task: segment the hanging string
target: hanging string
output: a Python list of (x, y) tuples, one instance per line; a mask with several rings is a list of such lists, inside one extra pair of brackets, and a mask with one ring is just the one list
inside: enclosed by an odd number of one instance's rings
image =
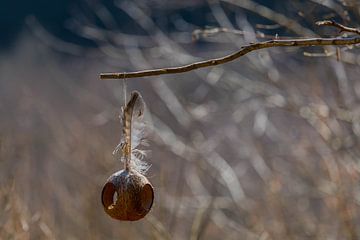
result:
[[(122, 109), (124, 109), (127, 104), (127, 90), (126, 79), (124, 79), (126, 78), (122, 79), (122, 83), (123, 87), (122, 85), (123, 95), (124, 101)], [(120, 150), (120, 152), (122, 151), (123, 143), (122, 138), (121, 138), (120, 142), (115, 148), (113, 152), (113, 155), (117, 154)], [(120, 116), (120, 119), (123, 121), (124, 120), (122, 114), (123, 116), (123, 111)], [(123, 122), (122, 124), (124, 124)]]
[[(122, 114), (124, 114), (125, 109), (127, 105), (127, 92), (126, 79), (125, 76), (122, 82), (123, 84), (123, 91), (124, 99), (123, 110)], [(124, 166), (128, 171), (129, 167), (129, 159), (126, 155), (125, 149), (121, 149), (123, 150), (122, 155), (122, 157), (125, 157), (125, 159), (123, 159), (124, 163)], [(121, 143), (126, 145), (122, 145), (122, 148), (126, 147), (128, 144), (125, 143), (127, 142), (126, 139), (125, 122), (123, 122), (123, 137), (122, 137), (124, 142)], [(122, 117), (123, 121), (126, 121), (125, 117), (123, 115)], [(131, 152), (130, 155), (131, 157)]]
[(127, 92), (126, 79), (124, 75), (124, 79), (122, 81), (123, 85), (123, 89), (124, 101), (124, 106), (126, 106), (127, 102)]

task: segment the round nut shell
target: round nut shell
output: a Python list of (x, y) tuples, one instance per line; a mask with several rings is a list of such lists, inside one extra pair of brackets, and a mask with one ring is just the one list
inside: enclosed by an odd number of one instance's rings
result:
[(107, 214), (113, 218), (126, 221), (135, 221), (144, 217), (151, 209), (154, 199), (154, 193), (152, 185), (145, 176), (135, 171), (130, 171), (122, 170), (111, 175), (104, 185), (101, 198), (104, 209)]

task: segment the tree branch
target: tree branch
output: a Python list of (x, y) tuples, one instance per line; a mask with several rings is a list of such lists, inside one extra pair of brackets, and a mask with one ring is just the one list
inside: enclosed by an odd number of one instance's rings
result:
[(319, 26), (332, 26), (337, 28), (340, 29), (341, 32), (350, 32), (355, 33), (359, 35), (360, 35), (360, 30), (355, 28), (347, 27), (334, 21), (328, 20), (324, 20), (326, 21), (319, 21), (315, 23)]
[[(167, 74), (172, 74), (188, 72), (197, 69), (219, 65), (232, 61), (253, 51), (267, 48), (278, 47), (296, 47), (319, 46), (327, 46), (352, 45), (360, 43), (360, 37), (350, 37), (346, 38), (340, 37), (334, 38), (320, 38), (286, 39), (276, 39), (257, 43), (253, 43), (244, 46), (237, 52), (221, 57), (198, 62), (193, 63), (186, 65), (174, 67), (146, 70), (132, 72), (110, 73), (101, 73), (99, 78), (104, 80), (109, 79), (123, 79), (141, 77), (153, 76)], [(333, 21), (322, 21), (316, 23), (320, 26), (326, 25), (327, 26), (333, 26), (339, 28), (340, 30), (360, 34), (360, 30), (353, 28), (346, 27)]]
[(197, 62), (190, 64), (177, 67), (164, 68), (139, 71), (133, 72), (111, 73), (101, 73), (100, 78), (104, 80), (109, 79), (121, 79), (141, 77), (152, 76), (167, 74), (172, 74), (188, 72), (196, 69), (219, 65), (232, 61), (250, 52), (261, 49), (275, 47), (293, 47), (316, 46), (339, 45), (352, 45), (360, 43), (360, 37), (355, 37), (351, 38), (314, 38), (308, 39), (286, 40), (271, 40), (263, 42), (247, 45), (242, 47), (239, 51), (229, 55), (223, 57)]

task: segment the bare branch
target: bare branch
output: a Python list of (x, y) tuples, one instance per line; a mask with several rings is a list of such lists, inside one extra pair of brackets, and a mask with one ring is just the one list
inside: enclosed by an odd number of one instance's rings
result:
[(232, 61), (253, 51), (261, 49), (276, 47), (295, 47), (318, 46), (327, 46), (331, 45), (335, 46), (342, 45), (352, 45), (360, 43), (360, 37), (356, 37), (346, 38), (338, 37), (336, 38), (314, 38), (302, 39), (284, 40), (280, 40), (276, 39), (263, 42), (255, 43), (243, 46), (240, 50), (236, 52), (223, 57), (211, 59), (203, 61), (193, 63), (186, 65), (175, 67), (156, 69), (147, 70), (132, 72), (110, 73), (101, 73), (100, 76), (101, 79), (121, 79), (141, 77), (152, 76), (167, 74), (172, 74), (188, 72), (196, 69), (219, 65)]
[(337, 28), (341, 30), (339, 31), (346, 32), (350, 32), (355, 33), (359, 35), (360, 35), (360, 30), (355, 28), (348, 27), (334, 21), (328, 20), (324, 20), (326, 21), (319, 21), (315, 23), (319, 26), (332, 26)]

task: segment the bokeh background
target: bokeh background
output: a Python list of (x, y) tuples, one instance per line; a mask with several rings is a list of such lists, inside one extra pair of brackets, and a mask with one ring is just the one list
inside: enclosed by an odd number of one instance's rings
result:
[[(358, 1), (344, 0), (271, 1), (231, 0), (186, 1), (164, 0), (110, 0), (44, 1), (2, 1), (0, 5), (0, 239), (263, 239), (360, 239), (360, 158), (359, 146), (360, 128), (360, 72), (357, 46), (268, 49), (254, 52), (228, 64), (181, 74), (126, 80), (128, 95), (133, 89), (141, 92), (151, 114), (150, 155), (147, 159), (152, 166), (147, 175), (155, 189), (155, 202), (151, 211), (144, 219), (137, 222), (119, 222), (104, 214), (100, 199), (103, 184), (112, 173), (123, 167), (112, 153), (121, 136), (120, 108), (124, 103), (123, 81), (99, 81), (99, 72), (130, 71), (180, 65), (228, 54), (248, 43), (277, 37), (340, 36), (338, 30), (328, 27), (317, 27), (314, 22), (330, 18), (353, 27), (359, 26), (360, 8)], [(242, 30), (243, 34), (220, 33), (204, 34), (196, 30), (214, 27)]]

